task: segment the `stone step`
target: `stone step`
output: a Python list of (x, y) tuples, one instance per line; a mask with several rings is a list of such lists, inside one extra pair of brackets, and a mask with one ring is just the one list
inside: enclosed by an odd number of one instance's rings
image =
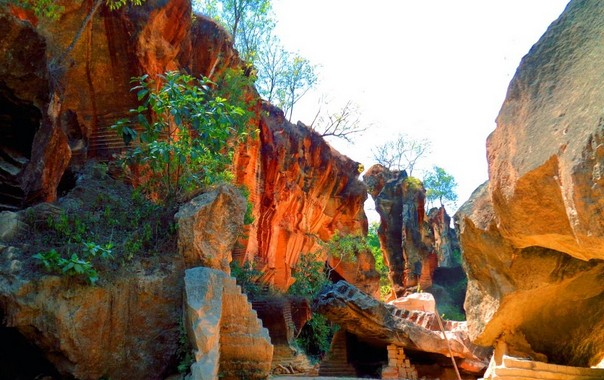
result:
[(240, 317), (239, 322), (232, 323), (234, 322), (227, 323), (223, 320), (221, 327), (221, 333), (228, 334), (236, 334), (240, 333), (247, 334), (254, 334), (261, 333), (264, 328), (261, 323), (260, 324), (256, 318), (244, 317)]
[[(266, 339), (258, 335), (242, 334), (231, 334), (227, 335), (222, 335), (220, 341), (221, 346), (220, 350), (222, 359), (237, 358), (237, 360), (248, 360), (259, 361), (259, 353), (261, 353), (263, 348), (264, 348), (266, 359), (270, 361), (272, 358), (272, 348)], [(254, 349), (250, 349), (252, 346)]]

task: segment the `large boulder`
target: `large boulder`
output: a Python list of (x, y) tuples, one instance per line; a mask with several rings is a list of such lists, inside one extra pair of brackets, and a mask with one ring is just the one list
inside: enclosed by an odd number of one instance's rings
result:
[(220, 270), (230, 274), (231, 252), (242, 231), (246, 206), (246, 200), (234, 186), (222, 185), (213, 190), (198, 196), (180, 207), (179, 211), (175, 214), (175, 219), (178, 225), (178, 248), (188, 267), (203, 266)]
[(490, 350), (474, 345), (470, 340), (465, 322), (445, 321), (440, 321), (438, 314), (428, 311), (414, 310), (382, 303), (369, 295), (360, 291), (350, 284), (341, 281), (322, 290), (313, 303), (313, 308), (319, 313), (323, 314), (331, 321), (336, 323), (343, 329), (353, 334), (362, 340), (371, 342), (375, 345), (384, 347), (390, 344), (417, 352), (450, 356), (451, 353), (458, 360), (458, 364), (470, 372), (478, 374), (487, 367)]
[(490, 181), (479, 188), (457, 214), (469, 282), (466, 304), (470, 332), (476, 343), (493, 346), (498, 340), (506, 344), (510, 352), (520, 356), (579, 366), (596, 365), (604, 359), (604, 332), (600, 327), (604, 321), (604, 237), (602, 164), (604, 137), (602, 115), (604, 100), (604, 47), (601, 43), (604, 32), (604, 3), (590, 0), (572, 2), (522, 61), (511, 83), (497, 121), (497, 127), (487, 140)]

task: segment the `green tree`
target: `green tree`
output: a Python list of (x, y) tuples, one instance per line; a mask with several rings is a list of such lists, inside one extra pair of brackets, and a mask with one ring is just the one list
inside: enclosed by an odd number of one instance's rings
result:
[(426, 189), (426, 197), (431, 202), (438, 200), (441, 206), (443, 206), (443, 201), (447, 201), (453, 203), (457, 201), (458, 197), (456, 193), (457, 184), (455, 178), (450, 174), (446, 172), (442, 167), (434, 166), (431, 172), (428, 173), (424, 179), (424, 185)]
[(236, 48), (244, 60), (254, 64), (262, 45), (264, 45), (265, 37), (272, 34), (275, 24), (272, 9), (272, 5), (270, 0), (198, 0), (194, 2), (195, 7), (201, 9), (204, 13), (213, 18), (224, 26), (233, 38)]
[(405, 170), (410, 177), (419, 159), (423, 157), (430, 152), (430, 142), (425, 139), (415, 139), (410, 137), (403, 133), (400, 133), (394, 140), (390, 140), (383, 144), (376, 147), (373, 151), (373, 158), (380, 164), (391, 170)]
[(232, 175), (228, 169), (232, 161), (233, 145), (228, 142), (234, 138), (243, 138), (247, 135), (246, 129), (250, 114), (243, 106), (233, 104), (226, 99), (217, 95), (212, 88), (212, 83), (206, 78), (199, 79), (177, 72), (170, 72), (159, 76), (160, 87), (157, 91), (155, 81), (146, 75), (133, 79), (138, 98), (142, 103), (138, 108), (131, 110), (132, 118), (119, 120), (113, 127), (123, 137), (126, 144), (135, 141), (134, 147), (127, 151), (125, 164), (136, 165), (149, 171), (149, 180), (146, 185), (146, 190), (160, 199), (169, 199), (186, 197), (193, 191), (210, 184), (230, 179)]
[(256, 75), (257, 79), (256, 83), (258, 91), (262, 97), (283, 109), (286, 116), (291, 121), (294, 106), (317, 81), (316, 68), (306, 59), (297, 54), (289, 52), (283, 47), (274, 33), (275, 23), (270, 0), (196, 0), (195, 8), (218, 21), (230, 32), (233, 37), (235, 46), (243, 59), (257, 69)]
[(277, 98), (277, 92), (282, 91), (284, 78), (287, 74), (287, 68), (290, 58), (290, 54), (281, 44), (278, 38), (271, 34), (263, 44), (263, 49), (257, 56), (254, 64), (257, 69), (257, 73), (256, 87), (261, 95), (270, 103), (275, 103)]

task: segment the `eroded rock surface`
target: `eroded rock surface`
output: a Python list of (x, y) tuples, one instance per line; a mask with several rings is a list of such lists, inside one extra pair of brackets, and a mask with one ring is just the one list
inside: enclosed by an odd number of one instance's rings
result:
[(180, 207), (179, 211), (175, 214), (175, 219), (178, 224), (178, 245), (180, 253), (184, 258), (187, 267), (202, 266), (217, 269), (230, 274), (231, 252), (241, 233), (246, 209), (246, 200), (237, 189), (231, 186), (223, 185), (211, 191), (198, 196)]
[(0, 282), (0, 307), (4, 326), (16, 329), (30, 343), (38, 347), (61, 374), (81, 379), (97, 379), (105, 376), (114, 379), (163, 379), (179, 345), (179, 326), (181, 297), (180, 272), (173, 267), (163, 270), (158, 269), (144, 275), (124, 272), (121, 278), (101, 286), (92, 287), (55, 276), (42, 276), (34, 279), (24, 275), (24, 268), (14, 268), (12, 264), (15, 260), (23, 260), (13, 248), (0, 249), (0, 256), (10, 255), (13, 260), (6, 261), (2, 260)]
[(247, 232), (248, 238), (241, 253), (250, 258), (257, 257), (266, 280), (279, 289), (286, 289), (293, 283), (292, 272), (301, 254), (314, 252), (320, 248), (319, 241), (326, 241), (336, 233), (361, 233), (367, 229), (367, 221), (362, 207), (367, 195), (365, 185), (358, 180), (359, 164), (334, 150), (323, 138), (300, 123), (295, 125), (288, 122), (279, 108), (264, 104), (265, 115), (260, 122), (260, 144), (256, 150), (252, 148), (242, 150), (235, 164), (238, 180), (250, 190), (250, 199), (254, 206), (253, 214), (256, 219)]
[(433, 209), (426, 216), (425, 205), (425, 190), (421, 181), (407, 175), (406, 171), (392, 171), (377, 163), (369, 169), (363, 178), (376, 205), (376, 210), (380, 215), (380, 225), (378, 233), (385, 260), (389, 268), (389, 275), (396, 297), (405, 296), (406, 287), (418, 285), (423, 289), (429, 289), (433, 284), (433, 277), (435, 268), (459, 266), (454, 260), (454, 251), (459, 248), (455, 233), (450, 227), (450, 219), (443, 207)]
[(497, 120), (497, 128), (487, 140), (490, 182), (478, 188), (457, 215), (469, 280), (466, 309), (471, 337), (481, 345), (494, 345), (498, 340), (504, 342), (515, 355), (579, 366), (597, 365), (604, 357), (604, 332), (600, 327), (604, 322), (604, 238), (602, 164), (603, 141), (602, 105), (604, 101), (604, 75), (601, 68), (604, 63), (604, 46), (600, 43), (604, 32), (604, 3), (597, 1), (572, 1), (520, 64)]

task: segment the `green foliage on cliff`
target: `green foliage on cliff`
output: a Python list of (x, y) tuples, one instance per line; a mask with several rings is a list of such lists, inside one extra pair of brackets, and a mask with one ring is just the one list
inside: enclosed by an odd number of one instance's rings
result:
[(323, 250), (333, 258), (349, 262), (356, 262), (358, 253), (362, 251), (369, 251), (370, 249), (366, 241), (363, 237), (356, 235), (349, 235), (335, 234), (329, 241), (321, 243)]
[(107, 176), (107, 167), (102, 164), (89, 163), (82, 173), (80, 182), (76, 188), (62, 199), (61, 208), (50, 213), (39, 211), (36, 206), (25, 211), (25, 221), (29, 226), (31, 233), (26, 241), (27, 251), (37, 264), (46, 271), (82, 280), (92, 284), (123, 269), (128, 270), (134, 260), (159, 260), (160, 254), (168, 256), (176, 251), (175, 242), (176, 227), (173, 221), (174, 207), (169, 208), (161, 207), (124, 184)]
[(126, 152), (124, 164), (147, 175), (144, 190), (160, 201), (186, 198), (209, 185), (224, 181), (230, 181), (232, 177), (230, 169), (234, 150), (234, 141), (241, 141), (246, 137), (250, 113), (238, 98), (234, 103), (221, 96), (211, 87), (215, 84), (206, 78), (199, 79), (177, 72), (168, 72), (157, 77), (157, 82), (146, 75), (133, 79), (135, 86), (131, 89), (136, 92), (141, 105), (137, 108), (130, 110), (132, 118), (119, 120), (113, 127), (123, 138), (126, 144), (134, 143), (132, 148)]
[(321, 258), (320, 252), (313, 253), (301, 253), (298, 262), (292, 272), (292, 276), (295, 281), (288, 290), (288, 294), (301, 296), (309, 300), (313, 299), (329, 281), (325, 269), (325, 263)]
[(251, 299), (263, 295), (263, 285), (257, 282), (263, 273), (255, 267), (254, 263), (247, 261), (241, 264), (234, 260), (230, 262), (231, 276), (235, 278), (237, 283), (245, 294)]
[[(321, 252), (313, 253), (302, 253), (293, 271), (294, 283), (288, 290), (289, 294), (301, 296), (311, 302), (329, 282)], [(337, 326), (328, 321), (325, 317), (317, 313), (313, 313), (312, 317), (297, 334), (296, 343), (312, 360), (317, 361), (329, 350), (330, 343)]]
[(68, 253), (66, 258), (54, 249), (47, 251), (40, 252), (32, 257), (39, 260), (46, 270), (60, 274), (76, 277), (80, 277), (88, 281), (88, 284), (95, 285), (99, 277), (98, 273), (93, 264), (93, 260), (99, 258), (104, 260), (113, 259), (112, 251), (113, 245), (111, 242), (104, 245), (99, 245), (93, 242), (84, 242), (80, 252)]
[(269, 102), (282, 108), (286, 117), (290, 120), (295, 105), (317, 82), (316, 66), (307, 59), (296, 53), (291, 52), (285, 49), (274, 32), (276, 23), (272, 9), (271, 0), (194, 0), (194, 7), (223, 25), (233, 38), (235, 46), (241, 57), (250, 67), (255, 69), (256, 86), (260, 95)]

